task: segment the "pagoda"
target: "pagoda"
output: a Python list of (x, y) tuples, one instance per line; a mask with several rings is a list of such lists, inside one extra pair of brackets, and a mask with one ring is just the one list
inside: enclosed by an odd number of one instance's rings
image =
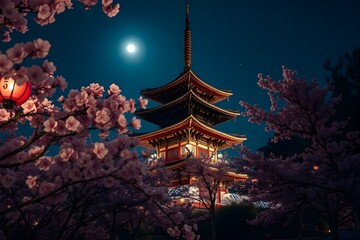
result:
[[(157, 150), (157, 158), (163, 158), (168, 169), (175, 170), (181, 168), (186, 161), (184, 161), (190, 150), (194, 157), (210, 157), (214, 161), (218, 161), (218, 151), (224, 149), (241, 144), (247, 139), (244, 135), (229, 134), (215, 129), (215, 126), (219, 124), (235, 118), (240, 115), (238, 111), (223, 109), (214, 105), (217, 103), (228, 98), (232, 95), (232, 91), (219, 89), (212, 86), (203, 81), (195, 74), (191, 68), (191, 35), (189, 13), (189, 5), (187, 2), (186, 9), (186, 25), (184, 33), (184, 70), (176, 79), (162, 86), (154, 88), (148, 88), (141, 90), (141, 94), (147, 98), (159, 103), (159, 106), (147, 109), (141, 109), (134, 112), (138, 117), (154, 124), (158, 125), (161, 129), (154, 131), (138, 135), (140, 141), (140, 145)], [(181, 180), (181, 182), (176, 181), (171, 185), (182, 185), (191, 183), (191, 178)], [(241, 175), (233, 174), (233, 179)], [(245, 179), (244, 174), (240, 178)]]

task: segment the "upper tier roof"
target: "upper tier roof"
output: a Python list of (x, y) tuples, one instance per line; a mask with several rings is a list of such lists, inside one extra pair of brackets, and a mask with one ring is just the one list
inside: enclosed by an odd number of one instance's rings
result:
[(219, 124), (228, 120), (233, 119), (237, 116), (240, 115), (238, 111), (228, 110), (223, 109), (209, 103), (204, 100), (199, 96), (191, 90), (182, 96), (172, 101), (160, 106), (148, 109), (139, 109), (135, 114), (141, 118), (145, 120), (155, 124), (162, 128), (169, 126), (178, 122), (182, 120), (191, 115), (195, 116), (198, 119), (205, 124), (212, 126)]
[(154, 88), (148, 88), (141, 90), (141, 94), (148, 98), (160, 103), (160, 104), (164, 104), (172, 101), (182, 96), (191, 89), (198, 95), (206, 101), (212, 104), (216, 103), (225, 99), (232, 95), (231, 90), (224, 90), (218, 89), (202, 81), (190, 68), (181, 73), (179, 77), (172, 81), (160, 87)]
[(246, 136), (242, 135), (228, 134), (212, 128), (202, 123), (193, 116), (191, 115), (182, 121), (162, 129), (157, 130), (152, 132), (140, 134), (134, 134), (134, 136), (138, 137), (140, 141), (140, 145), (152, 148), (158, 145), (169, 144), (174, 143), (182, 139), (179, 138), (186, 138), (190, 137), (189, 134), (192, 136), (196, 136), (200, 142), (204, 142), (204, 144), (209, 144), (216, 145), (216, 148), (221, 149), (228, 148), (234, 145), (239, 144), (246, 140)]

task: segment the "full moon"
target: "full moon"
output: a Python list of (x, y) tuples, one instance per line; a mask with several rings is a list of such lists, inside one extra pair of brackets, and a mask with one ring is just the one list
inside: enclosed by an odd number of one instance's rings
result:
[(126, 50), (127, 48), (127, 52), (132, 53), (134, 53), (136, 49), (135, 45), (133, 44), (128, 44)]

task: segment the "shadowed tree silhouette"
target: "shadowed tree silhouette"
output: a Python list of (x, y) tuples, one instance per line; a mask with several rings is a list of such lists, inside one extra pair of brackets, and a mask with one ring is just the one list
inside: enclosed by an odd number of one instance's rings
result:
[(336, 97), (341, 96), (341, 100), (338, 105), (336, 111), (335, 117), (337, 120), (343, 119), (350, 118), (348, 128), (352, 130), (359, 130), (360, 124), (360, 115), (356, 112), (360, 107), (360, 48), (356, 47), (351, 53), (344, 53), (334, 65), (331, 60), (327, 60), (324, 66), (326, 70), (330, 73), (330, 76), (326, 78), (326, 81), (334, 85), (333, 93), (332, 97)]

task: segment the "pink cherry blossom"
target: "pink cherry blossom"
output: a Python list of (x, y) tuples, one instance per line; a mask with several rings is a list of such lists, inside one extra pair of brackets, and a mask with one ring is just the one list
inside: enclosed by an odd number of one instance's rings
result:
[(125, 150), (121, 151), (121, 156), (120, 154), (121, 158), (126, 159), (128, 159), (132, 157), (132, 152), (127, 149), (123, 149)]
[(4, 188), (11, 188), (14, 184), (16, 180), (17, 176), (16, 172), (10, 170), (8, 171), (2, 176), (0, 176), (0, 180), (2, 185), (3, 185)]
[(170, 228), (170, 226), (167, 230), (167, 233), (172, 237), (179, 237), (180, 235), (180, 231), (178, 227), (178, 226), (173, 227), (175, 228)]
[(110, 85), (108, 92), (109, 95), (118, 94), (121, 92), (120, 87), (115, 84), (114, 83)]
[(56, 68), (53, 62), (49, 62), (48, 60), (45, 60), (42, 65), (43, 70), (47, 73), (51, 75), (55, 73), (54, 72), (56, 71)]
[(100, 131), (98, 135), (101, 139), (105, 139), (110, 135), (109, 131), (107, 131), (103, 130), (105, 131)]
[(69, 147), (64, 147), (66, 148), (63, 148), (60, 150), (60, 154), (59, 154), (61, 158), (64, 162), (67, 162), (74, 153), (75, 152), (73, 148)]
[(41, 106), (48, 112), (52, 112), (56, 109), (54, 105), (51, 100), (47, 99), (49, 98), (44, 98), (42, 102), (41, 101)]
[(141, 95), (138, 100), (139, 100), (140, 106), (144, 109), (146, 109), (146, 105), (148, 104), (148, 100), (143, 98)]
[(23, 108), (23, 112), (24, 114), (31, 113), (35, 113), (37, 111), (36, 100), (29, 98), (31, 99), (29, 99), (23, 104), (20, 106)]
[(47, 132), (53, 132), (55, 131), (57, 126), (58, 126), (58, 122), (52, 117), (49, 118), (49, 119), (44, 122), (44, 131)]
[(0, 73), (5, 73), (9, 71), (13, 66), (13, 62), (8, 59), (8, 58), (5, 54), (1, 54), (0, 52)]
[(133, 113), (136, 111), (136, 104), (134, 100), (132, 99), (130, 99), (128, 103), (129, 103), (129, 110), (132, 114)]
[(61, 76), (59, 76), (55, 78), (55, 79), (56, 84), (61, 88), (59, 89), (63, 90), (67, 88), (67, 83), (65, 79)]
[(31, 176), (31, 175), (27, 177), (26, 183), (28, 187), (28, 188), (32, 189), (36, 187), (38, 183), (38, 176)]
[(100, 142), (96, 142), (94, 145), (93, 153), (100, 159), (102, 159), (108, 154), (109, 150), (106, 148), (104, 143)]
[(133, 127), (137, 130), (139, 130), (141, 127), (141, 120), (136, 118), (137, 117), (133, 117), (131, 123), (132, 127)]
[(36, 57), (41, 58), (45, 57), (49, 54), (48, 53), (51, 46), (49, 42), (47, 40), (43, 40), (39, 38), (40, 39), (34, 40), (34, 45), (36, 49)]
[(117, 121), (120, 127), (125, 128), (127, 127), (127, 123), (128, 124), (126, 119), (124, 115), (122, 114), (120, 114)]
[(75, 111), (76, 107), (76, 102), (69, 99), (66, 99), (63, 104), (63, 108), (65, 111), (70, 113), (71, 112)]
[(39, 8), (39, 10), (37, 16), (38, 18), (43, 20), (49, 18), (50, 14), (51, 14), (51, 10), (49, 5), (47, 4), (43, 4), (45, 5), (41, 5)]
[(21, 63), (28, 54), (25, 50), (24, 48), (24, 44), (20, 43), (22, 44), (16, 44), (11, 48), (6, 51), (6, 53), (9, 59), (10, 60), (15, 63), (17, 64)]
[(80, 167), (89, 168), (93, 166), (94, 162), (93, 162), (90, 154), (84, 153), (80, 153), (80, 155), (76, 162), (76, 164)]
[(71, 117), (68, 117), (65, 123), (65, 127), (70, 131), (74, 131), (78, 130), (78, 129), (80, 126), (80, 121), (79, 121), (73, 116), (69, 116)]
[(18, 85), (22, 85), (23, 84), (29, 80), (28, 73), (28, 69), (24, 67), (22, 67), (13, 75), (13, 79), (17, 82)]
[(97, 83), (91, 83), (88, 88), (93, 95), (98, 97), (102, 97), (104, 92), (104, 87), (101, 86)]
[(90, 167), (86, 168), (83, 170), (84, 178), (87, 180), (89, 180), (95, 177), (96, 175), (96, 171), (93, 167)]
[(66, 7), (66, 6), (65, 2), (61, 1), (56, 1), (55, 4), (55, 10), (57, 14), (59, 14), (65, 11)]
[(50, 192), (54, 189), (55, 185), (53, 183), (47, 182), (43, 182), (41, 183), (40, 184), (39, 189), (39, 193), (42, 195), (48, 194)]
[(195, 222), (193, 225), (194, 232), (195, 231), (197, 231), (198, 230), (198, 226)]
[(8, 31), (4, 31), (2, 34), (2, 41), (5, 42), (10, 42), (11, 41), (10, 32)]
[(92, 95), (88, 96), (88, 97), (86, 106), (89, 107), (94, 107), (96, 106), (98, 101), (97, 100), (93, 95)]
[(113, 0), (102, 0), (102, 4), (103, 6), (107, 6), (111, 4), (112, 4)]
[(40, 158), (36, 161), (35, 166), (37, 166), (40, 170), (45, 171), (49, 170), (49, 169), (51, 165), (51, 158), (46, 156), (44, 156)]
[(71, 180), (72, 180), (76, 181), (81, 180), (82, 176), (83, 176), (80, 170), (78, 169), (80, 168), (74, 168), (70, 170), (69, 169), (68, 176)]
[(110, 118), (110, 114), (111, 114), (110, 110), (107, 108), (103, 108), (103, 109), (96, 112), (96, 115), (95, 122), (102, 124), (107, 124), (105, 123), (109, 122)]
[(4, 1), (2, 8), (3, 15), (7, 18), (12, 20), (17, 16), (18, 12), (16, 8), (15, 7), (15, 3), (14, 3), (10, 1)]
[(10, 117), (10, 113), (5, 109), (0, 109), (0, 122), (2, 122), (7, 121)]
[(28, 154), (31, 157), (35, 157), (39, 156), (42, 152), (44, 148), (44, 146), (33, 146), (29, 149)]
[(77, 106), (82, 106), (87, 103), (88, 99), (88, 95), (87, 92), (83, 91), (79, 93), (75, 96), (75, 101)]
[(89, 107), (86, 112), (89, 119), (94, 119), (96, 117), (96, 113), (98, 110), (98, 108), (94, 107)]
[(120, 8), (120, 5), (118, 4), (115, 5), (111, 5), (103, 6), (103, 12), (108, 15), (106, 16), (112, 17), (116, 16), (119, 12)]
[(28, 73), (29, 79), (31, 82), (33, 86), (38, 86), (41, 81), (42, 81), (43, 77), (43, 72), (42, 68), (36, 65), (33, 65), (32, 67), (28, 69)]

